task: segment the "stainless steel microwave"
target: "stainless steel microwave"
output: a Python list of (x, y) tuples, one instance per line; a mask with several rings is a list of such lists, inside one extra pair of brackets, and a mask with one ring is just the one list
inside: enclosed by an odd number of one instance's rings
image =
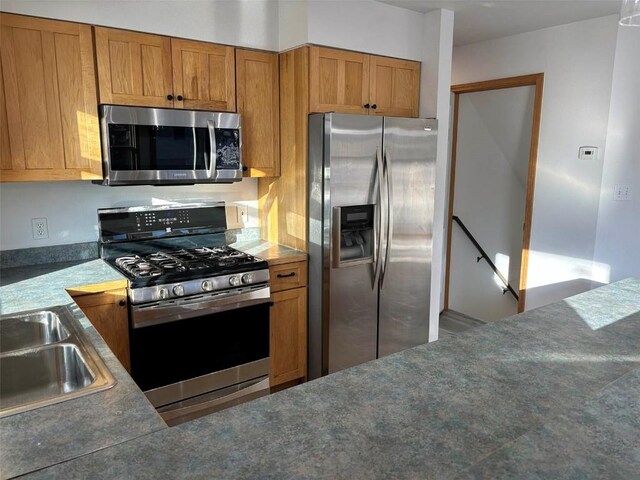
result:
[(104, 178), (103, 185), (172, 185), (206, 183), (228, 183), (242, 180), (242, 136), (240, 114), (181, 110), (101, 105), (101, 118)]

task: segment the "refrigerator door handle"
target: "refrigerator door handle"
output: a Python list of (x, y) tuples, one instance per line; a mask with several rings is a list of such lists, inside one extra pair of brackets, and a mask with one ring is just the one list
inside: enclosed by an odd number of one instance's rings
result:
[(382, 232), (384, 223), (383, 216), (385, 210), (387, 209), (386, 204), (386, 198), (383, 193), (382, 175), (384, 175), (383, 170), (383, 165), (380, 153), (379, 148), (376, 148), (376, 159), (377, 171), (376, 175), (377, 181), (377, 193), (378, 199), (376, 211), (377, 211), (377, 222), (376, 243), (374, 251), (374, 274), (372, 286), (373, 291), (377, 289), (381, 268), (381, 260), (382, 254), (381, 250), (382, 244)]
[(387, 197), (385, 202), (386, 204), (386, 235), (385, 254), (380, 279), (380, 287), (382, 288), (384, 284), (385, 274), (388, 267), (391, 247), (391, 241), (393, 233), (393, 204), (392, 183), (390, 162), (390, 158), (386, 150), (383, 157), (383, 168), (386, 186), (386, 193)]

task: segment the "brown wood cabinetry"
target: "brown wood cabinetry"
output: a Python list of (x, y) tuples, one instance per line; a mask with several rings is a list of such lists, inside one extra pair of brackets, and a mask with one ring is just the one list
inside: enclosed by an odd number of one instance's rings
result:
[(309, 103), (311, 112), (334, 112), (364, 114), (368, 113), (364, 105), (369, 102), (369, 55), (358, 53), (319, 47), (310, 47), (309, 69), (310, 93)]
[(420, 62), (416, 62), (384, 57), (370, 56), (370, 98), (371, 106), (369, 113), (375, 115), (413, 117), (418, 117), (419, 101)]
[(309, 47), (309, 77), (310, 89), (309, 106), (310, 112), (333, 112), (377, 115), (417, 117), (419, 100), (420, 63), (411, 61), (320, 47)]
[(215, 44), (173, 38), (171, 44), (173, 79), (174, 107), (178, 108), (221, 111), (236, 111), (236, 105), (234, 48)]
[(171, 63), (171, 41), (168, 37), (109, 28), (95, 27), (96, 52), (99, 80), (100, 103), (109, 104), (117, 104), (168, 108), (173, 107), (173, 100), (168, 97), (173, 95)]
[(270, 312), (270, 360), (270, 384), (274, 387), (296, 380), (302, 380), (306, 379), (307, 360), (307, 261), (270, 266), (271, 285), (273, 305)]
[(107, 286), (89, 286), (70, 289), (68, 291), (74, 300), (102, 337), (111, 350), (129, 373), (130, 371), (129, 330), (128, 321), (127, 292), (126, 287), (104, 290)]
[(264, 52), (236, 49), (237, 110), (242, 115), (243, 131), (243, 162), (247, 169), (246, 176), (257, 177), (274, 177), (280, 175), (279, 100), (279, 86), (278, 55)]
[(234, 48), (209, 43), (171, 38), (157, 35), (100, 27), (95, 27), (96, 49), (99, 79), (100, 103), (153, 107), (178, 108), (224, 111), (235, 111), (235, 87)]
[(314, 46), (305, 46), (279, 54), (280, 82), (280, 154), (281, 170), (279, 178), (260, 178), (258, 182), (258, 204), (262, 238), (303, 251), (307, 251), (308, 166), (307, 162), (308, 136), (308, 114), (314, 112), (331, 112), (396, 116), (417, 116), (419, 101), (420, 63)]
[(1, 32), (0, 95), (0, 181), (34, 181), (100, 179), (102, 174), (91, 26), (1, 13), (0, 18)]

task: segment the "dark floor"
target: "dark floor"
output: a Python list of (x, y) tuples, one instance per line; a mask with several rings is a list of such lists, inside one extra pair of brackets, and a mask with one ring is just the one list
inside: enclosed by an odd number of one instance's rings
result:
[(452, 310), (445, 310), (440, 314), (439, 325), (439, 337), (443, 337), (449, 335), (456, 335), (466, 331), (486, 324), (486, 322)]

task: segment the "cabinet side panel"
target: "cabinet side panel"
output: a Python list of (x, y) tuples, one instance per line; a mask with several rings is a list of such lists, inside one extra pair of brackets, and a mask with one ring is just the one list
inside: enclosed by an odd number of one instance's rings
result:
[(281, 175), (278, 179), (269, 178), (259, 179), (258, 189), (259, 199), (259, 212), (263, 238), (304, 251), (307, 247), (306, 233), (307, 203), (307, 133), (309, 89), (309, 79), (308, 74), (309, 62), (308, 47), (303, 47), (280, 55), (280, 75)]

